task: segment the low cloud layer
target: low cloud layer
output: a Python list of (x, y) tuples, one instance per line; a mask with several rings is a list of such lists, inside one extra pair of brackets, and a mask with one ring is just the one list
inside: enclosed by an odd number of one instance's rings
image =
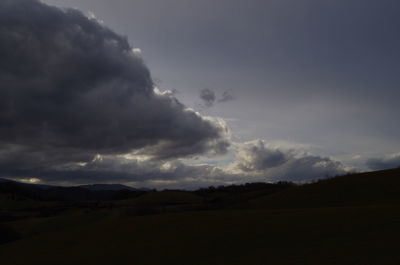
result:
[(143, 155), (98, 155), (88, 162), (84, 163), (76, 163), (56, 168), (50, 168), (36, 172), (31, 169), (21, 169), (8, 172), (17, 178), (24, 179), (28, 176), (39, 180), (44, 183), (63, 184), (81, 184), (98, 182), (109, 183), (123, 183), (138, 186), (143, 186), (159, 188), (192, 188), (243, 183), (248, 182), (271, 182), (282, 181), (305, 182), (345, 174), (351, 171), (340, 163), (329, 158), (309, 154), (297, 149), (285, 149), (268, 146), (264, 141), (259, 140), (251, 142), (236, 144), (236, 158), (232, 163), (225, 166), (219, 166), (197, 163), (189, 163), (179, 159), (169, 160), (156, 160)]
[(398, 153), (396, 154), (388, 155), (383, 157), (375, 158), (371, 158), (367, 160), (366, 164), (370, 169), (375, 170), (379, 170), (395, 168), (400, 167), (400, 153)]
[(203, 117), (187, 108), (171, 95), (155, 91), (150, 71), (126, 39), (99, 23), (96, 19), (87, 17), (79, 11), (71, 9), (64, 10), (46, 5), (36, 0), (2, 0), (0, 4), (0, 155), (1, 176), (20, 170), (49, 172), (74, 163), (90, 162), (97, 154), (108, 155), (117, 155), (132, 152), (141, 152), (154, 158), (166, 159), (190, 156), (207, 153), (224, 153), (229, 145), (226, 126), (216, 119)]

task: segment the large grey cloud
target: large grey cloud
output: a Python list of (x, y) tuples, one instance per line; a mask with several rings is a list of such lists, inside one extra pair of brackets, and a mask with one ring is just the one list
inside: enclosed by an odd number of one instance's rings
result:
[(343, 164), (330, 158), (311, 154), (298, 149), (286, 149), (269, 146), (265, 141), (259, 140), (248, 142), (240, 145), (237, 151), (236, 160), (231, 167), (231, 171), (238, 175), (242, 172), (247, 175), (254, 175), (262, 177), (270, 181), (284, 180), (289, 181), (301, 182), (331, 177), (347, 173), (350, 169), (346, 168)]
[(396, 154), (388, 155), (383, 157), (371, 158), (366, 161), (366, 164), (370, 169), (375, 170), (379, 170), (395, 168), (400, 167), (400, 152)]
[(229, 145), (224, 125), (189, 110), (173, 96), (155, 91), (150, 71), (139, 56), (133, 52), (132, 48), (125, 37), (119, 35), (93, 19), (87, 17), (79, 11), (71, 9), (62, 10), (34, 0), (1, 0), (0, 6), (0, 163), (2, 175), (19, 171), (30, 172), (51, 172), (60, 167), (72, 163), (92, 161), (96, 154), (116, 155), (138, 150), (152, 157), (164, 159), (195, 155), (210, 152), (223, 153)]
[(278, 149), (271, 149), (265, 146), (263, 141), (258, 141), (253, 144), (246, 144), (242, 146), (238, 153), (237, 160), (237, 167), (242, 170), (248, 172), (256, 171), (260, 171), (279, 166), (287, 162), (290, 158), (288, 154), (283, 152)]

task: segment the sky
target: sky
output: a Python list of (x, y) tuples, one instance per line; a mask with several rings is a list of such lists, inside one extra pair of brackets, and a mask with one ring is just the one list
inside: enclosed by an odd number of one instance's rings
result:
[(296, 0), (247, 1), (209, 0), (198, 1), (190, 0), (42, 0), (4, 0), (0, 5), (0, 56), (5, 59), (0, 65), (1, 104), (0, 111), (0, 176), (29, 182), (68, 185), (88, 183), (124, 183), (129, 185), (162, 188), (186, 188), (247, 182), (288, 180), (300, 182), (358, 171), (375, 170), (400, 166), (400, 148), (399, 97), (400, 65), (399, 2), (392, 0), (354, 0), (340, 1)]

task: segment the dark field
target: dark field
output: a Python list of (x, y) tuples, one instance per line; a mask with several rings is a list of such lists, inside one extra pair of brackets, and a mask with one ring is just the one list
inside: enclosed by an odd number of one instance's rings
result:
[(160, 192), (149, 191), (145, 192), (133, 191), (115, 194), (106, 194), (107, 199), (91, 199), (90, 196), (101, 196), (97, 194), (84, 195), (85, 200), (46, 198), (24, 188), (14, 188), (11, 195), (9, 187), (2, 189), (2, 223), (1, 236), (5, 239), (0, 246), (1, 264), (44, 264), (208, 264), (308, 264), (400, 264), (399, 240), (400, 236), (400, 169), (384, 171), (351, 175), (302, 186), (293, 186), (288, 183), (251, 185), (202, 190), (194, 192), (168, 191)]

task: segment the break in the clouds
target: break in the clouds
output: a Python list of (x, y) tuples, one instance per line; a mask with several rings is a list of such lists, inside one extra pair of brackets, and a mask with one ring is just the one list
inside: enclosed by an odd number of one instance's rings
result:
[(400, 153), (396, 153), (396, 154), (387, 155), (382, 157), (378, 157), (367, 159), (366, 164), (370, 169), (375, 170), (380, 170), (394, 168), (400, 167)]
[(206, 153), (224, 153), (229, 145), (227, 138), (227, 129), (223, 121), (208, 117), (204, 117), (188, 109), (173, 96), (155, 90), (150, 72), (141, 58), (132, 48), (125, 37), (119, 35), (92, 18), (85, 16), (79, 11), (72, 9), (63, 10), (47, 5), (35, 0), (1, 0), (0, 5), (0, 121), (0, 162), (2, 175), (24, 170), (31, 170), (37, 173), (58, 169), (72, 163), (83, 163), (91, 161), (97, 154), (108, 155), (117, 155), (134, 151), (155, 158), (165, 159), (190, 156)]

